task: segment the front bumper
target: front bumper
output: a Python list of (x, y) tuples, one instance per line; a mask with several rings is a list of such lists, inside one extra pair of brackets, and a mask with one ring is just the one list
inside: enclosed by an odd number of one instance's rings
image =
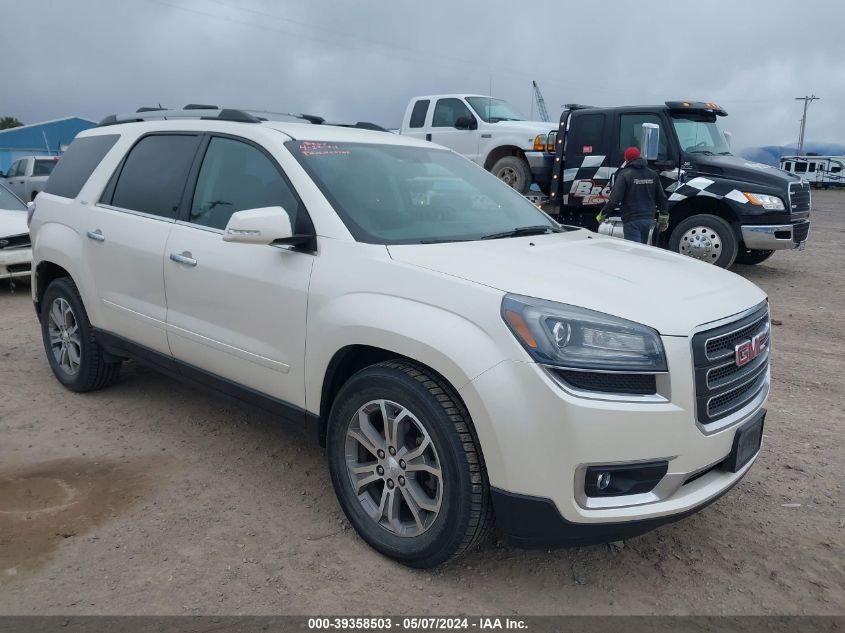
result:
[(0, 250), (0, 279), (29, 277), (31, 274), (32, 252), (32, 248), (9, 248), (11, 249)]
[(554, 159), (554, 155), (546, 152), (536, 151), (525, 152), (526, 159), (529, 165), (533, 180), (547, 196), (549, 194), (552, 177)]
[[(489, 370), (461, 389), (461, 394), (473, 418), (482, 445), (498, 521), (508, 539), (519, 545), (582, 544), (612, 540), (640, 533), (700, 510), (737, 484), (755, 461), (757, 454), (736, 473), (719, 468), (731, 452), (737, 428), (761, 412), (769, 386), (756, 399), (712, 428), (703, 428), (696, 423), (695, 395), (689, 338), (663, 336), (670, 372), (659, 389), (662, 396), (624, 401), (578, 395), (561, 388), (542, 367), (530, 362), (506, 361)], [(592, 465), (625, 464), (658, 460), (668, 461), (668, 472), (651, 493), (604, 498), (585, 498), (584, 471)]]
[(792, 224), (772, 225), (741, 225), (742, 238), (746, 248), (753, 250), (765, 250), (804, 249), (809, 233), (810, 223), (806, 220)]

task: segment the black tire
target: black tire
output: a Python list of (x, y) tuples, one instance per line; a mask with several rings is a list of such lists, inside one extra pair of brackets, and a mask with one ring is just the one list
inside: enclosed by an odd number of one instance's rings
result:
[(742, 247), (739, 252), (734, 263), (746, 265), (755, 265), (763, 262), (770, 258), (774, 254), (774, 250), (753, 250)]
[[(92, 327), (77, 288), (68, 276), (51, 281), (44, 294), (40, 303), (42, 337), (48, 361), (55, 376), (66, 388), (76, 392), (85, 392), (103, 388), (113, 383), (118, 378), (121, 362), (107, 362), (102, 349), (94, 337)], [(79, 356), (78, 368), (74, 371), (64, 368), (55, 355), (51, 343), (50, 327), (51, 319), (50, 311), (58, 300), (66, 302), (71, 311), (72, 320), (64, 319), (78, 326)]]
[[(425, 568), (436, 566), (462, 554), (483, 540), (492, 524), (493, 514), (488, 481), (480, 449), (468, 413), (449, 384), (425, 368), (411, 362), (397, 359), (383, 362), (359, 371), (343, 385), (332, 406), (328, 425), (327, 448), (332, 481), (342, 509), (357, 532), (374, 549), (410, 567)], [(429, 527), (420, 534), (401, 536), (383, 525), (367, 513), (353, 486), (347, 466), (347, 431), (361, 408), (377, 399), (400, 404), (415, 416), (428, 433), (436, 453), (442, 473), (441, 504)], [(381, 488), (381, 495), (388, 483), (386, 478), (371, 485)]]
[(706, 230), (702, 234), (713, 246), (705, 255), (705, 257), (699, 259), (723, 268), (728, 268), (733, 264), (738, 252), (738, 242), (730, 224), (718, 216), (707, 214), (699, 214), (688, 217), (677, 224), (672, 231), (668, 244), (669, 250), (686, 255), (682, 246), (689, 243), (690, 238), (696, 238), (702, 228)]
[(532, 178), (529, 166), (525, 160), (516, 156), (506, 156), (496, 161), (491, 168), (491, 172), (501, 180), (513, 188), (521, 194), (526, 194), (531, 186)]

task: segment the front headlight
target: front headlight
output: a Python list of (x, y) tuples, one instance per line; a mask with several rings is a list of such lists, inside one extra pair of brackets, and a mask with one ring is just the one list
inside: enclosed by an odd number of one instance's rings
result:
[(777, 210), (781, 210), (785, 209), (783, 201), (780, 197), (764, 194), (745, 192), (742, 193), (750, 203), (759, 206), (761, 206), (766, 209)]
[(599, 312), (544, 300), (516, 295), (506, 295), (502, 303), (502, 316), (513, 333), (534, 360), (540, 363), (559, 367), (605, 371), (642, 372), (665, 372), (667, 368), (665, 353), (658, 333), (649, 327)]

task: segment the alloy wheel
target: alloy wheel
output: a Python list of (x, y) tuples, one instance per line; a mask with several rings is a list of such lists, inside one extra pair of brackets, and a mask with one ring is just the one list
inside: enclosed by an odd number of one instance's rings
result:
[(367, 515), (382, 528), (400, 537), (415, 537), (429, 529), (439, 515), (443, 494), (443, 475), (437, 451), (432, 438), (418, 418), (401, 404), (383, 399), (368, 402), (359, 408), (351, 419), (346, 434), (345, 453), (347, 472), (354, 492)]
[(79, 325), (70, 304), (63, 298), (59, 297), (53, 300), (49, 311), (48, 330), (51, 350), (57, 363), (66, 374), (73, 375), (78, 373), (81, 361), (82, 351), (82, 343)]

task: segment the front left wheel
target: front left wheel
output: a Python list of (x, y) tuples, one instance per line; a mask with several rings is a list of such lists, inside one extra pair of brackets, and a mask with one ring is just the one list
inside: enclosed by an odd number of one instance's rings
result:
[(351, 524), (365, 541), (376, 550), (408, 566), (422, 568), (435, 566), (460, 555), (482, 540), (492, 523), (492, 510), (488, 483), (479, 447), (467, 412), (449, 385), (441, 378), (413, 363), (394, 359), (360, 370), (341, 388), (331, 409), (327, 441), (327, 447), (332, 481), (341, 506)]

